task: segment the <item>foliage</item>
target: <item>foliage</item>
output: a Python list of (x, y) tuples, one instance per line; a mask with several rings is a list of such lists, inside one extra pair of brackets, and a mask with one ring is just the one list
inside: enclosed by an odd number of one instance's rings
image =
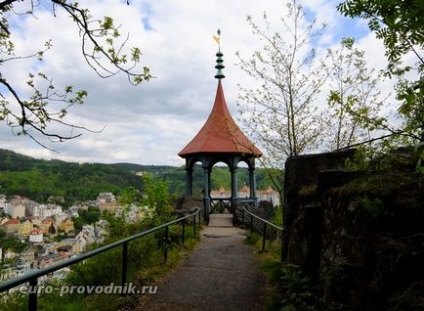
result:
[(247, 20), (252, 29), (254, 35), (258, 36), (260, 41), (263, 45), (261, 50), (256, 50), (249, 59), (243, 59), (238, 52), (240, 68), (255, 80), (256, 88), (241, 88), (238, 104), (242, 121), (246, 126), (250, 136), (261, 142), (268, 153), (267, 166), (281, 166), (287, 156), (295, 156), (315, 147), (319, 141), (321, 129), (319, 125), (320, 115), (314, 102), (325, 80), (326, 73), (321, 66), (316, 66), (314, 49), (310, 48), (310, 44), (321, 32), (324, 27), (317, 27), (315, 21), (308, 23), (303, 11), (297, 0), (292, 0), (287, 5), (285, 17), (281, 18), (281, 32), (272, 32), (266, 13), (263, 17), (263, 27), (257, 25), (249, 15)]
[(345, 160), (344, 164), (347, 169), (363, 171), (370, 171), (384, 175), (388, 171), (400, 171), (406, 174), (408, 174), (415, 169), (416, 172), (420, 172), (421, 163), (420, 156), (420, 147), (422, 144), (420, 143), (413, 147), (409, 146), (407, 141), (399, 139), (386, 139), (362, 145), (355, 148), (354, 158)]
[(419, 158), (418, 162), (417, 163), (416, 170), (422, 174), (424, 174), (424, 142), (421, 142), (415, 146), (415, 151), (417, 154)]
[(252, 232), (254, 233), (249, 234), (244, 242), (249, 245), (254, 245), (258, 243), (262, 240), (261, 235), (258, 234), (258, 233)]
[(19, 293), (19, 291), (16, 292), (11, 293), (7, 293), (5, 296), (1, 295), (0, 298), (0, 305), (4, 311), (26, 310), (27, 310), (28, 302), (28, 298), (26, 294), (24, 293)]
[[(218, 189), (223, 186), (227, 190), (231, 188), (231, 175), (230, 171), (228, 167), (224, 167), (214, 166), (211, 173), (211, 189)], [(237, 185), (242, 186), (249, 183), (248, 176), (248, 170), (245, 168), (238, 168), (237, 173)]]
[(272, 223), (278, 226), (282, 227), (283, 225), (283, 216), (282, 207), (280, 206), (276, 208), (275, 208), (271, 219), (271, 223)]
[[(368, 27), (376, 33), (377, 38), (382, 39), (386, 49), (385, 54), (388, 60), (388, 65), (385, 72), (386, 77), (398, 77), (397, 91), (397, 99), (402, 102), (397, 111), (407, 119), (400, 130), (393, 131), (397, 134), (402, 134), (415, 140), (424, 141), (424, 92), (423, 83), (424, 61), (424, 31), (422, 26), (424, 22), (424, 3), (420, 0), (403, 1), (399, 0), (378, 0), (374, 1), (356, 0), (347, 0), (338, 5), (338, 10), (344, 15), (350, 17), (359, 17), (368, 20)], [(406, 62), (408, 58), (414, 58), (413, 62)]]
[(311, 282), (309, 278), (305, 276), (298, 266), (291, 264), (284, 264), (282, 268), (281, 277), (281, 285), (283, 293), (283, 299), (282, 304), (285, 306), (281, 309), (285, 311), (292, 310), (314, 310), (309, 308), (308, 308), (313, 298)]
[(284, 175), (284, 171), (280, 169), (274, 168), (261, 168), (255, 170), (256, 174), (257, 183), (257, 189), (266, 189), (270, 186), (276, 188), (279, 192), (283, 187)]
[(366, 196), (365, 197), (361, 197), (357, 199), (359, 204), (362, 206), (373, 219), (379, 219), (382, 215), (385, 207), (383, 203), (379, 198), (373, 199), (370, 198)]
[(87, 210), (83, 209), (79, 209), (78, 212), (79, 217), (73, 217), (72, 219), (74, 224), (74, 228), (79, 232), (82, 228), (84, 224), (93, 224), (97, 222), (100, 218), (100, 214), (101, 214), (100, 210), (96, 207), (92, 206), (89, 206)]
[[(44, 138), (54, 141), (62, 141), (71, 139), (81, 136), (80, 132), (87, 128), (65, 122), (65, 118), (69, 109), (73, 106), (83, 104), (88, 94), (86, 90), (74, 90), (73, 86), (66, 86), (61, 90), (53, 84), (53, 79), (43, 72), (29, 73), (26, 84), (31, 91), (29, 96), (17, 86), (10, 83), (8, 73), (3, 70), (0, 76), (0, 84), (2, 88), (0, 94), (0, 121), (4, 121), (18, 135), (25, 135), (31, 138), (44, 147), (39, 138), (40, 133)], [(55, 17), (60, 15), (55, 13), (61, 9), (71, 18), (76, 27), (76, 33), (81, 37), (81, 53), (88, 65), (103, 79), (124, 72), (131, 84), (138, 84), (151, 78), (148, 67), (137, 68), (141, 55), (141, 50), (137, 46), (126, 50), (127, 37), (123, 39), (119, 29), (112, 17), (95, 18), (87, 8), (80, 7), (78, 3), (59, 0), (50, 0), (52, 13)], [(13, 32), (17, 30), (13, 26), (12, 19), (17, 18), (22, 21), (29, 18), (36, 18), (36, 13), (45, 10), (46, 6), (30, 0), (9, 0), (0, 2), (0, 64), (10, 63), (14, 64), (25, 59), (32, 59), (36, 61), (42, 61), (49, 50), (53, 49), (52, 42), (48, 41), (31, 55), (18, 55), (19, 47), (14, 45)], [(58, 125), (69, 129), (69, 134), (62, 134), (54, 127)], [(79, 129), (79, 133), (74, 132)]]
[[(382, 39), (386, 48), (386, 55), (389, 61), (388, 74), (402, 74), (412, 69), (407, 67), (401, 67), (402, 56), (410, 52), (414, 53), (418, 59), (422, 61), (419, 49), (424, 48), (424, 31), (422, 28), (424, 16), (423, 17), (424, 6), (423, 2), (419, 0), (406, 1), (396, 0), (379, 0), (375, 1), (353, 0), (348, 0), (338, 5), (338, 10), (346, 16), (363, 18), (368, 20), (368, 25), (371, 30), (376, 32), (377, 38)], [(419, 69), (424, 65), (421, 61), (419, 65)]]
[[(285, 9), (285, 16), (279, 19), (282, 23), (276, 26), (277, 31), (272, 30), (271, 23), (264, 12), (262, 25), (257, 24), (250, 15), (247, 20), (254, 35), (258, 38), (261, 45), (260, 49), (254, 51), (249, 59), (245, 59), (238, 53), (239, 67), (255, 81), (252, 87), (240, 87), (238, 106), (242, 123), (246, 125), (246, 132), (264, 148), (267, 154), (260, 159), (263, 168), (262, 181), (267, 181), (267, 186), (258, 181), (258, 188), (264, 189), (270, 185), (280, 193), (280, 202), (284, 202), (283, 197), (283, 171), (275, 168), (282, 168), (287, 157), (298, 155), (315, 149), (323, 139), (323, 115), (315, 101), (320, 93), (328, 75), (327, 69), (317, 60), (315, 48), (311, 48), (311, 43), (320, 36), (326, 25), (318, 26), (315, 21), (308, 20), (302, 7), (297, 0), (290, 0)], [(262, 174), (257, 170), (257, 176)]]
[(28, 244), (27, 242), (22, 242), (18, 237), (12, 236), (10, 237), (6, 237), (0, 238), (0, 246), (3, 250), (3, 252), (4, 252), (9, 249), (16, 253), (20, 253), (27, 248)]
[(265, 307), (264, 305), (264, 310), (272, 311), (281, 309), (281, 291), (280, 287), (281, 271), (281, 241), (278, 239), (267, 243), (267, 247), (265, 252), (262, 252), (262, 236), (254, 231), (252, 234), (248, 234), (245, 243), (252, 246), (260, 263), (260, 268), (265, 274), (267, 281), (267, 299)]
[(134, 204), (134, 205), (138, 205), (142, 204), (140, 203), (142, 199), (142, 194), (139, 190), (134, 188), (135, 187), (128, 187), (130, 188), (125, 188), (121, 193), (119, 199), (119, 201), (120, 205), (124, 206), (128, 206)]
[(146, 205), (151, 209), (155, 211), (155, 222), (159, 224), (170, 221), (172, 219), (172, 215), (173, 209), (170, 203), (169, 182), (153, 178), (150, 174), (144, 174), (142, 178), (144, 186), (143, 193), (144, 194), (142, 204)]
[(77, 164), (54, 160), (49, 161), (43, 160), (37, 160), (8, 151), (0, 150), (0, 180), (1, 192), (10, 195), (22, 195), (42, 203), (46, 202), (50, 196), (63, 196), (65, 199), (65, 205), (71, 205), (77, 201), (95, 200), (100, 192), (110, 192), (118, 194), (125, 188), (131, 186), (137, 189), (141, 189), (142, 183), (139, 177), (127, 170), (116, 165), (112, 165), (89, 163)]
[(353, 38), (343, 38), (339, 48), (334, 50), (329, 50), (329, 62), (327, 69), (329, 71), (330, 83), (330, 91), (327, 99), (328, 103), (327, 117), (326, 120), (329, 131), (329, 135), (330, 139), (329, 144), (330, 150), (336, 150), (347, 147), (355, 143), (363, 141), (370, 136), (370, 132), (376, 130), (366, 121), (372, 118), (378, 120), (378, 115), (382, 102), (379, 98), (381, 92), (377, 89), (378, 77), (374, 72), (374, 69), (369, 69), (368, 65), (364, 59), (365, 51), (357, 49)]

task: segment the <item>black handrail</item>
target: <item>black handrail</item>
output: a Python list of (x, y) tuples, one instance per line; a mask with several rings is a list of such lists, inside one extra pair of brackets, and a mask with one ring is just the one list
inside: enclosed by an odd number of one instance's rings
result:
[[(245, 213), (246, 213), (250, 216), (248, 220), (247, 218), (249, 224), (251, 233), (253, 232), (253, 228), (256, 227), (257, 231), (262, 235), (262, 247), (261, 252), (265, 251), (266, 243), (267, 232), (267, 228), (268, 226), (272, 227), (282, 233), (283, 233), (283, 227), (281, 227), (270, 222), (269, 221), (254, 214), (247, 209), (246, 206), (240, 206), (242, 207), (237, 207), (237, 209), (241, 208), (242, 213), (241, 218), (241, 223), (245, 224)], [(263, 223), (263, 227), (262, 230), (257, 226), (254, 224), (253, 219), (256, 219), (262, 223)], [(281, 261), (283, 258), (283, 254), (281, 254)], [(237, 211), (235, 214), (237, 218)]]
[[(122, 262), (122, 271), (121, 284), (123, 287), (126, 282), (128, 243), (132, 241), (162, 229), (165, 228), (165, 240), (167, 240), (169, 231), (168, 227), (175, 224), (181, 223), (183, 227), (182, 233), (185, 234), (185, 220), (192, 217), (193, 219), (193, 236), (196, 236), (196, 218), (201, 210), (200, 208), (195, 208), (193, 212), (187, 215), (153, 228), (148, 229), (139, 233), (118, 241), (111, 243), (75, 257), (70, 258), (48, 267), (39, 270), (33, 271), (15, 279), (0, 284), (0, 294), (19, 285), (29, 282), (31, 286), (35, 287), (38, 283), (38, 278), (61, 269), (75, 264), (119, 246), (123, 245)], [(28, 310), (33, 311), (37, 310), (37, 291), (32, 291), (29, 293)], [(164, 258), (166, 261), (168, 256), (167, 252), (168, 248), (164, 247)], [(184, 244), (184, 237), (181, 238)]]

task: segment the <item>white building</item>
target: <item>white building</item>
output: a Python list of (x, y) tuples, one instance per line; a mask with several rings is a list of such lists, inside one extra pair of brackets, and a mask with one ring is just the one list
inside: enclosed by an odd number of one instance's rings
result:
[(104, 192), (106, 193), (100, 193), (97, 198), (97, 202), (98, 204), (111, 203), (116, 202), (116, 199), (113, 193), (108, 193)]
[(267, 201), (271, 203), (275, 207), (280, 205), (280, 197), (278, 191), (274, 190), (270, 185), (267, 189), (257, 191), (257, 198), (258, 202), (263, 201)]
[(37, 216), (43, 219), (49, 217), (51, 217), (55, 215), (63, 213), (62, 212), (62, 207), (57, 205), (51, 204), (41, 204), (36, 208), (34, 208), (34, 212), (33, 216)]
[(118, 207), (115, 212), (115, 217), (124, 217), (125, 221), (129, 223), (131, 223), (139, 221), (144, 219), (153, 217), (154, 211), (147, 206), (140, 206), (132, 205), (128, 207)]
[(11, 206), (8, 210), (7, 215), (8, 213), (11, 217), (12, 218), (20, 218), (25, 216), (25, 206), (22, 204), (16, 204), (18, 205)]
[(69, 216), (65, 213), (62, 212), (55, 215), (55, 223), (57, 227), (60, 227), (61, 222), (65, 220)]
[(84, 224), (80, 233), (84, 238), (86, 241), (87, 245), (89, 245), (93, 244), (96, 240), (96, 236), (94, 226), (87, 224)]
[(6, 213), (9, 213), (7, 212), (10, 207), (11, 206), (9, 202), (7, 202), (6, 195), (2, 194), (0, 194), (0, 211), (2, 211)]
[(86, 251), (87, 245), (87, 240), (85, 238), (83, 233), (81, 231), (75, 238), (77, 242), (76, 241), (79, 251), (83, 253), (84, 252)]
[(31, 230), (31, 232), (29, 238), (29, 242), (36, 243), (42, 243), (43, 241), (43, 230), (38, 228)]

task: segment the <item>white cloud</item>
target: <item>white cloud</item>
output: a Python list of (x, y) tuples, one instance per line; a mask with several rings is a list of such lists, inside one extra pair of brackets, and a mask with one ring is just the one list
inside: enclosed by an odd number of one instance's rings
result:
[[(105, 129), (99, 134), (84, 132), (83, 137), (61, 144), (48, 145), (60, 153), (55, 153), (42, 148), (27, 138), (13, 136), (4, 124), (0, 124), (0, 142), (2, 147), (32, 156), (44, 158), (57, 158), (69, 161), (88, 162), (132, 162), (146, 164), (182, 165), (184, 161), (176, 155), (194, 136), (206, 120), (213, 105), (217, 82), (214, 78), (216, 45), (212, 38), (218, 28), (222, 30), (222, 48), (224, 55), (225, 74), (227, 78), (223, 81), (226, 100), (233, 117), (237, 118), (236, 100), (238, 91), (237, 84), (247, 78), (236, 65), (236, 50), (247, 56), (259, 46), (246, 21), (246, 15), (252, 15), (259, 22), (264, 11), (274, 21), (285, 14), (284, 2), (275, 0), (262, 1), (244, 0), (226, 1), (222, 0), (206, 1), (178, 0), (169, 1), (159, 0), (133, 0), (128, 7), (122, 0), (81, 0), (80, 6), (89, 8), (93, 16), (111, 15), (121, 27), (121, 34), (130, 33), (129, 46), (140, 46), (143, 54), (142, 65), (147, 65), (155, 77), (152, 81), (137, 87), (129, 85), (124, 76), (120, 75), (107, 79), (101, 79), (88, 67), (81, 54), (81, 44), (76, 27), (63, 11), (57, 9), (54, 16), (50, 7), (37, 9), (34, 17), (13, 16), (13, 34), (17, 50), (21, 55), (34, 52), (47, 40), (52, 39), (53, 49), (47, 53), (42, 63), (23, 61), (2, 65), (2, 71), (9, 80), (25, 90), (24, 82), (29, 71), (43, 70), (53, 78), (56, 86), (63, 87), (70, 85), (88, 90), (89, 96), (85, 105), (71, 108), (68, 121), (94, 130)], [(351, 32), (356, 23), (341, 17), (335, 8), (339, 1), (326, 1), (304, 0), (304, 6), (311, 12), (316, 13), (318, 22), (327, 22), (329, 32), (321, 38), (321, 43), (330, 45)], [(364, 47), (375, 46), (375, 39), (367, 38), (360, 42)], [(357, 31), (362, 37), (364, 28), (358, 27)], [(373, 49), (380, 54), (381, 46)]]

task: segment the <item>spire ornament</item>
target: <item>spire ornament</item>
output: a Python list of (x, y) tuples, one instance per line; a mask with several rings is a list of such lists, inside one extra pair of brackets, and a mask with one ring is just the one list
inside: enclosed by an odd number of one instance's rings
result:
[(220, 49), (220, 36), (221, 32), (219, 28), (217, 31), (217, 36), (215, 35), (213, 35), (214, 40), (215, 40), (219, 47), (219, 51)]
[(217, 54), (216, 52), (217, 59), (216, 61), (217, 63), (215, 67), (217, 70), (217, 74), (216, 72), (215, 78), (220, 80), (221, 79), (225, 78), (225, 76), (222, 71), (225, 67), (223, 64), (223, 58), (222, 60), (223, 54), (220, 49), (220, 36), (221, 32), (219, 28), (217, 32), (218, 36), (213, 36), (215, 40), (218, 44), (219, 48)]

